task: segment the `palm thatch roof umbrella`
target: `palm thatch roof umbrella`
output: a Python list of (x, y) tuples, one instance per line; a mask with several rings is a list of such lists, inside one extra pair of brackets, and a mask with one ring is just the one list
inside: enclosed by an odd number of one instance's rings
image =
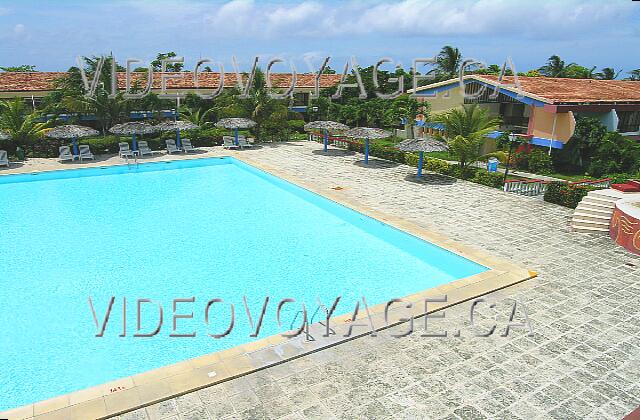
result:
[(50, 138), (65, 139), (72, 139), (73, 149), (73, 155), (78, 157), (79, 153), (77, 139), (80, 138), (100, 135), (98, 131), (89, 127), (77, 125), (62, 125), (54, 128), (46, 132), (45, 136)]
[(171, 131), (175, 130), (176, 134), (176, 145), (179, 149), (181, 146), (180, 130), (190, 130), (199, 128), (198, 124), (188, 121), (168, 121), (162, 123), (155, 126), (157, 130), (164, 131)]
[(328, 141), (329, 133), (341, 132), (350, 129), (347, 125), (337, 122), (331, 121), (314, 121), (308, 123), (304, 125), (304, 131), (322, 130), (323, 134), (323, 138), (324, 152), (327, 152), (328, 148)]
[(256, 125), (256, 122), (246, 118), (224, 118), (215, 123), (215, 126), (234, 130), (234, 143), (236, 146), (239, 145), (238, 138), (238, 129), (250, 128)]
[(137, 150), (137, 146), (136, 135), (148, 134), (158, 131), (155, 127), (144, 122), (128, 122), (113, 126), (109, 131), (114, 134), (119, 135), (132, 135), (132, 150)]
[(420, 178), (422, 175), (422, 171), (424, 159), (424, 153), (449, 150), (447, 144), (432, 137), (426, 137), (424, 138), (408, 139), (403, 141), (397, 145), (397, 148), (402, 151), (411, 152), (419, 152), (419, 157), (417, 177)]
[(369, 140), (386, 138), (391, 136), (391, 132), (381, 129), (377, 128), (361, 127), (357, 127), (351, 129), (344, 133), (345, 136), (353, 138), (359, 138), (365, 140), (365, 156), (364, 163), (368, 165), (369, 151)]

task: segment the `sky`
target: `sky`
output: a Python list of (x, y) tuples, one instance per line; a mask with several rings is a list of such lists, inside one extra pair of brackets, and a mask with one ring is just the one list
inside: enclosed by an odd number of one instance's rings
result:
[(222, 1), (183, 0), (118, 1), (96, 0), (68, 1), (0, 0), (0, 66), (35, 65), (40, 71), (63, 71), (74, 65), (77, 57), (113, 53), (121, 65), (129, 58), (142, 59), (144, 66), (160, 52), (174, 51), (185, 58), (185, 68), (192, 69), (200, 58), (208, 58), (222, 63), (226, 71), (232, 71), (232, 57), (236, 57), (240, 68), (247, 71), (256, 55), (263, 68), (271, 58), (283, 58), (285, 62), (274, 66), (273, 71), (287, 71), (292, 62), (298, 72), (307, 72), (318, 68), (324, 57), (331, 56), (330, 66), (341, 71), (348, 59), (354, 57), (359, 65), (368, 66), (385, 57), (409, 69), (413, 59), (435, 56), (444, 44), (459, 47), (464, 57), (501, 65), (510, 55), (518, 72), (540, 67), (553, 54), (585, 66), (612, 67), (626, 71), (640, 68), (640, 0), (429, 0), (275, 1), (242, 0)]

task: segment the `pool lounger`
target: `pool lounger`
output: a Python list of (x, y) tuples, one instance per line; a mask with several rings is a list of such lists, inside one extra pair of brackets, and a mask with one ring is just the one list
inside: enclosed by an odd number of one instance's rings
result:
[(125, 142), (120, 142), (119, 145), (119, 157), (122, 158), (126, 158), (133, 157), (133, 153), (130, 148), (129, 144)]
[(223, 136), (223, 148), (231, 149), (234, 148), (238, 148), (239, 146), (235, 144), (234, 139), (233, 137), (229, 136)]
[(7, 152), (4, 150), (0, 150), (0, 166), (9, 166), (9, 161), (7, 156)]
[(81, 163), (84, 159), (89, 159), (94, 160), (95, 158), (91, 151), (90, 152), (90, 147), (87, 145), (80, 145), (79, 148), (79, 159)]
[(139, 141), (138, 144), (138, 152), (140, 156), (151, 155), (153, 155), (154, 151), (152, 151), (148, 145), (147, 141)]
[(195, 152), (196, 150), (192, 145), (190, 139), (186, 138), (184, 139), (182, 139), (181, 142), (182, 150), (186, 153), (191, 152)]
[(244, 136), (240, 136), (238, 139), (239, 146), (242, 148), (249, 147), (253, 147), (253, 145), (247, 141), (247, 140)]
[(59, 156), (58, 160), (61, 162), (66, 161), (73, 161), (74, 157), (71, 152), (69, 146), (60, 146), (59, 149)]
[(166, 145), (167, 153), (170, 154), (178, 152), (178, 153), (181, 152), (181, 148), (180, 150), (176, 145), (175, 140), (170, 139), (165, 141), (166, 143)]

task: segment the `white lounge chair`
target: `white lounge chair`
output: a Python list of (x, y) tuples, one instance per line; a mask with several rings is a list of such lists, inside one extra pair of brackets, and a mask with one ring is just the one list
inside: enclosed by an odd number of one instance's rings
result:
[(168, 154), (171, 154), (177, 152), (181, 152), (181, 151), (176, 145), (175, 140), (171, 139), (165, 141), (166, 143), (166, 147)]
[(74, 156), (72, 154), (69, 146), (63, 146), (59, 147), (59, 160), (60, 162), (67, 161), (72, 161), (74, 160)]
[(234, 148), (238, 148), (239, 146), (235, 144), (234, 138), (230, 136), (223, 136), (223, 148), (231, 149)]
[(5, 150), (0, 150), (0, 166), (9, 166), (8, 154), (7, 153)]
[(150, 148), (147, 141), (139, 141), (138, 144), (138, 152), (140, 156), (148, 155), (152, 155), (154, 153)]
[(192, 145), (190, 139), (186, 138), (182, 139), (181, 140), (181, 145), (182, 149), (185, 153), (192, 152), (192, 151), (195, 152), (196, 150)]
[(124, 142), (120, 142), (119, 145), (119, 157), (122, 158), (126, 158), (133, 157), (133, 153), (130, 148), (129, 143)]
[(79, 148), (79, 158), (81, 163), (84, 159), (90, 159), (95, 160), (94, 156), (90, 150), (90, 147), (87, 145), (80, 145)]
[(249, 147), (249, 148), (254, 146), (253, 145), (249, 143), (245, 137), (244, 136), (240, 136), (238, 139), (238, 143), (241, 149), (242, 148)]

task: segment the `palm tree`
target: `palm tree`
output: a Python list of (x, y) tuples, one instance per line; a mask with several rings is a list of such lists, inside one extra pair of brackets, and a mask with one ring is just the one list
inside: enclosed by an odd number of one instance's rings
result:
[(575, 63), (571, 63), (565, 66), (565, 62), (557, 55), (552, 55), (548, 60), (546, 65), (539, 68), (540, 73), (548, 77), (566, 77), (567, 71), (572, 67), (576, 65)]
[(616, 72), (614, 68), (604, 67), (602, 71), (596, 74), (596, 78), (603, 80), (612, 80), (617, 79), (617, 78), (623, 70), (620, 70)]
[(197, 125), (202, 129), (206, 129), (211, 127), (213, 123), (210, 118), (211, 114), (215, 113), (216, 109), (212, 108), (206, 110), (200, 109), (194, 110), (190, 108), (184, 107), (180, 112), (180, 117), (182, 120), (189, 121)]
[(460, 64), (462, 59), (462, 55), (459, 49), (448, 45), (442, 48), (440, 52), (436, 58), (436, 63), (437, 73), (438, 73), (448, 78), (456, 77), (460, 68)]
[(629, 72), (627, 73), (631, 76), (627, 78), (625, 79), (627, 80), (636, 81), (640, 81), (640, 69), (636, 69)]
[(110, 98), (106, 90), (102, 89), (98, 89), (94, 97), (91, 98), (70, 96), (63, 98), (63, 103), (65, 108), (72, 112), (85, 113), (93, 113), (100, 125), (101, 130), (104, 136), (110, 127), (114, 125), (128, 120), (129, 114), (132, 109), (132, 103), (124, 99), (121, 93), (114, 98)]
[(500, 118), (490, 116), (488, 110), (480, 107), (476, 104), (472, 104), (453, 109), (442, 114), (433, 117), (433, 121), (444, 124), (444, 138), (450, 146), (452, 152), (458, 159), (464, 175), (464, 170), (470, 164), (475, 162), (480, 156), (480, 147), (485, 140), (487, 134), (498, 129), (501, 122)]
[(49, 127), (49, 122), (38, 122), (39, 115), (36, 113), (30, 113), (23, 100), (19, 98), (12, 100), (0, 101), (0, 129), (7, 133), (17, 146), (25, 146), (41, 138)]

